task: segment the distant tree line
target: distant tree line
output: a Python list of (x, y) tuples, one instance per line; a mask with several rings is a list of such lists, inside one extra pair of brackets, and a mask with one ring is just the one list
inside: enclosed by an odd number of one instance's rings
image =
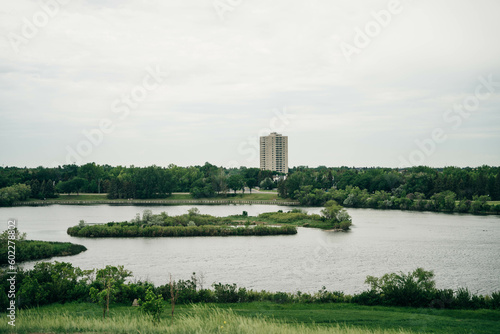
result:
[[(57, 197), (57, 194), (102, 193), (107, 193), (109, 199), (143, 199), (166, 198), (174, 192), (183, 192), (190, 193), (196, 198), (224, 195), (248, 188), (250, 192), (257, 187), (272, 189), (276, 187), (273, 177), (277, 172), (265, 171), (255, 168), (242, 167), (237, 169), (227, 169), (213, 165), (207, 162), (202, 166), (181, 167), (174, 165), (170, 165), (166, 168), (153, 165), (148, 167), (130, 167), (103, 165), (89, 163), (81, 166), (73, 165), (66, 165), (53, 168), (38, 167), (34, 168), (0, 167), (0, 205), (5, 206), (27, 198), (43, 199)], [(30, 188), (17, 189), (20, 185)]]
[[(8, 205), (28, 197), (40, 199), (54, 197), (58, 194), (85, 193), (107, 193), (110, 199), (121, 198), (147, 199), (165, 198), (174, 192), (186, 192), (197, 198), (224, 196), (246, 188), (277, 189), (280, 197), (300, 200), (302, 204), (320, 206), (332, 199), (342, 204), (354, 207), (359, 204), (349, 204), (356, 194), (344, 203), (353, 188), (367, 194), (371, 202), (362, 206), (375, 207), (374, 202), (385, 202), (393, 208), (411, 207), (414, 200), (430, 201), (436, 194), (434, 207), (450, 210), (453, 195), (455, 200), (464, 202), (452, 210), (466, 212), (477, 210), (470, 207), (473, 201), (500, 201), (500, 167), (483, 166), (475, 168), (460, 168), (456, 167), (436, 168), (421, 166), (402, 169), (388, 168), (356, 168), (344, 167), (328, 168), (323, 166), (312, 168), (302, 166), (291, 168), (289, 174), (285, 176), (276, 172), (244, 167), (227, 169), (207, 163), (201, 166), (180, 167), (175, 165), (164, 167), (154, 166), (144, 167), (99, 165), (92, 162), (81, 166), (67, 165), (51, 168), (40, 167), (34, 168), (4, 167), (0, 168), (0, 205)], [(331, 195), (332, 191), (349, 191), (347, 197), (341, 201)], [(404, 199), (401, 204), (394, 199)], [(426, 209), (431, 210), (433, 206), (429, 204)], [(330, 194), (323, 197), (323, 192)]]
[(500, 205), (491, 205), (486, 202), (500, 200), (500, 168), (496, 167), (482, 166), (477, 168), (465, 168), (449, 167), (442, 169), (438, 169), (426, 167), (414, 167), (405, 169), (369, 168), (364, 169), (348, 168), (329, 169), (325, 167), (314, 168), (294, 168), (286, 180), (279, 181), (277, 186), (280, 196), (298, 200), (303, 205), (321, 205), (331, 199), (346, 207), (361, 207), (383, 209), (417, 210), (472, 213), (491, 212), (500, 212)]

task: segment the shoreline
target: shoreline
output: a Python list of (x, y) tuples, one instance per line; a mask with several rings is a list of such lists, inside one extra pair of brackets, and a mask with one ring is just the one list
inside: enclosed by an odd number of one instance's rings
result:
[[(232, 204), (237, 205), (250, 204), (273, 205), (288, 206), (309, 207), (306, 205), (302, 205), (297, 201), (273, 200), (243, 200), (215, 199), (211, 200), (207, 199), (178, 200), (156, 199), (145, 200), (137, 199), (130, 199), (128, 200), (66, 200), (26, 201), (13, 203), (11, 207), (31, 207), (57, 205), (114, 205), (118, 206), (137, 205), (170, 205), (174, 206), (179, 205), (189, 205), (193, 204), (204, 205), (227, 205)], [(346, 209), (370, 209), (384, 211), (420, 212), (426, 212), (452, 214), (460, 214), (477, 216), (496, 215), (500, 215), (496, 212), (478, 212), (480, 213), (442, 211), (420, 210), (386, 209), (357, 207), (345, 206)]]
[(45, 206), (58, 204), (61, 205), (98, 205), (103, 204), (126, 205), (162, 204), (168, 205), (208, 204), (218, 205), (237, 204), (260, 204), (273, 205), (296, 206), (300, 205), (300, 203), (296, 201), (266, 200), (230, 200), (226, 199), (220, 200), (195, 200), (197, 199), (189, 200), (144, 200), (133, 199), (129, 200), (84, 200), (62, 201), (49, 200), (47, 201), (26, 201), (13, 203), (12, 207), (17, 206)]

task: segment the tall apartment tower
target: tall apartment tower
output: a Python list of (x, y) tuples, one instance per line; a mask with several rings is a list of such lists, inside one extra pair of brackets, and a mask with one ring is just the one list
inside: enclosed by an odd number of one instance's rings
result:
[(269, 136), (260, 136), (260, 169), (265, 170), (277, 171), (283, 173), (288, 173), (288, 137), (283, 135), (273, 132)]

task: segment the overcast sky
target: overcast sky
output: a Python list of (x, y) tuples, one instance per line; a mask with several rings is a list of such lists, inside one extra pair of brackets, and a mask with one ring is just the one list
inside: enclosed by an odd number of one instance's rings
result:
[(398, 167), (403, 165), (456, 166), (500, 165), (500, 0), (373, 1), (331, 0), (187, 0), (177, 1), (69, 0), (15, 1), (3, 2), (0, 16), (0, 165), (33, 167), (92, 162), (115, 165), (199, 165), (208, 161), (216, 165), (258, 167), (258, 136), (276, 131), (289, 137), (289, 165), (364, 166)]

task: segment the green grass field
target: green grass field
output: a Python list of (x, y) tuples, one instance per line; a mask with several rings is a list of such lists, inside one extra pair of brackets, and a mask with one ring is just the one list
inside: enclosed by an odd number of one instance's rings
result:
[[(290, 201), (290, 200), (278, 198), (277, 193), (253, 193), (237, 194), (229, 193), (225, 196), (219, 196), (212, 198), (201, 198), (195, 199), (189, 194), (181, 194), (175, 193), (166, 198), (156, 199), (154, 200), (164, 200), (166, 201), (173, 200), (226, 200), (230, 201), (235, 200), (248, 200), (271, 201)], [(60, 194), (58, 198), (47, 199), (43, 202), (52, 203), (74, 201), (122, 201), (125, 199), (120, 199), (110, 200), (107, 198), (107, 194), (67, 194)], [(39, 199), (29, 199), (28, 202), (39, 202)]]
[(299, 219), (289, 223), (278, 222), (274, 220), (261, 217), (249, 216), (247, 217), (239, 215), (240, 216), (229, 216), (230, 219), (235, 223), (243, 224), (247, 222), (251, 224), (258, 224), (263, 223), (267, 225), (292, 225), (298, 227), (305, 227), (325, 229), (332, 229), (332, 224), (327, 221), (322, 221), (310, 219)]
[[(58, 198), (50, 198), (45, 200), (45, 202), (71, 201), (90, 201), (107, 200), (107, 194), (78, 194), (80, 195), (73, 194), (69, 195), (65, 194), (60, 194)], [(40, 201), (39, 199), (35, 199), (31, 198), (27, 201), (32, 202), (36, 202)]]
[(297, 323), (315, 324), (320, 326), (329, 327), (333, 325), (341, 324), (353, 327), (359, 327), (371, 329), (387, 329), (396, 330), (402, 328), (413, 332), (434, 333), (500, 333), (500, 311), (484, 310), (471, 311), (467, 310), (449, 310), (423, 309), (396, 307), (372, 307), (353, 304), (332, 303), (328, 304), (277, 304), (261, 302), (257, 303), (218, 305), (218, 307), (232, 308), (236, 314), (251, 317), (267, 316), (288, 323)]
[(383, 333), (500, 333), (500, 311), (482, 310), (473, 311), (424, 309), (385, 307), (372, 307), (349, 304), (278, 304), (263, 302), (253, 303), (205, 305), (177, 305), (173, 326), (170, 322), (170, 305), (166, 304), (160, 323), (156, 325), (137, 308), (129, 306), (112, 306), (109, 318), (102, 320), (102, 311), (96, 304), (76, 303), (61, 305), (57, 304), (28, 310), (18, 310), (15, 329), (7, 324), (7, 318), (3, 315), (4, 321), (0, 322), (0, 332), (5, 333), (122, 333), (302, 333), (341, 333), (352, 334)]

